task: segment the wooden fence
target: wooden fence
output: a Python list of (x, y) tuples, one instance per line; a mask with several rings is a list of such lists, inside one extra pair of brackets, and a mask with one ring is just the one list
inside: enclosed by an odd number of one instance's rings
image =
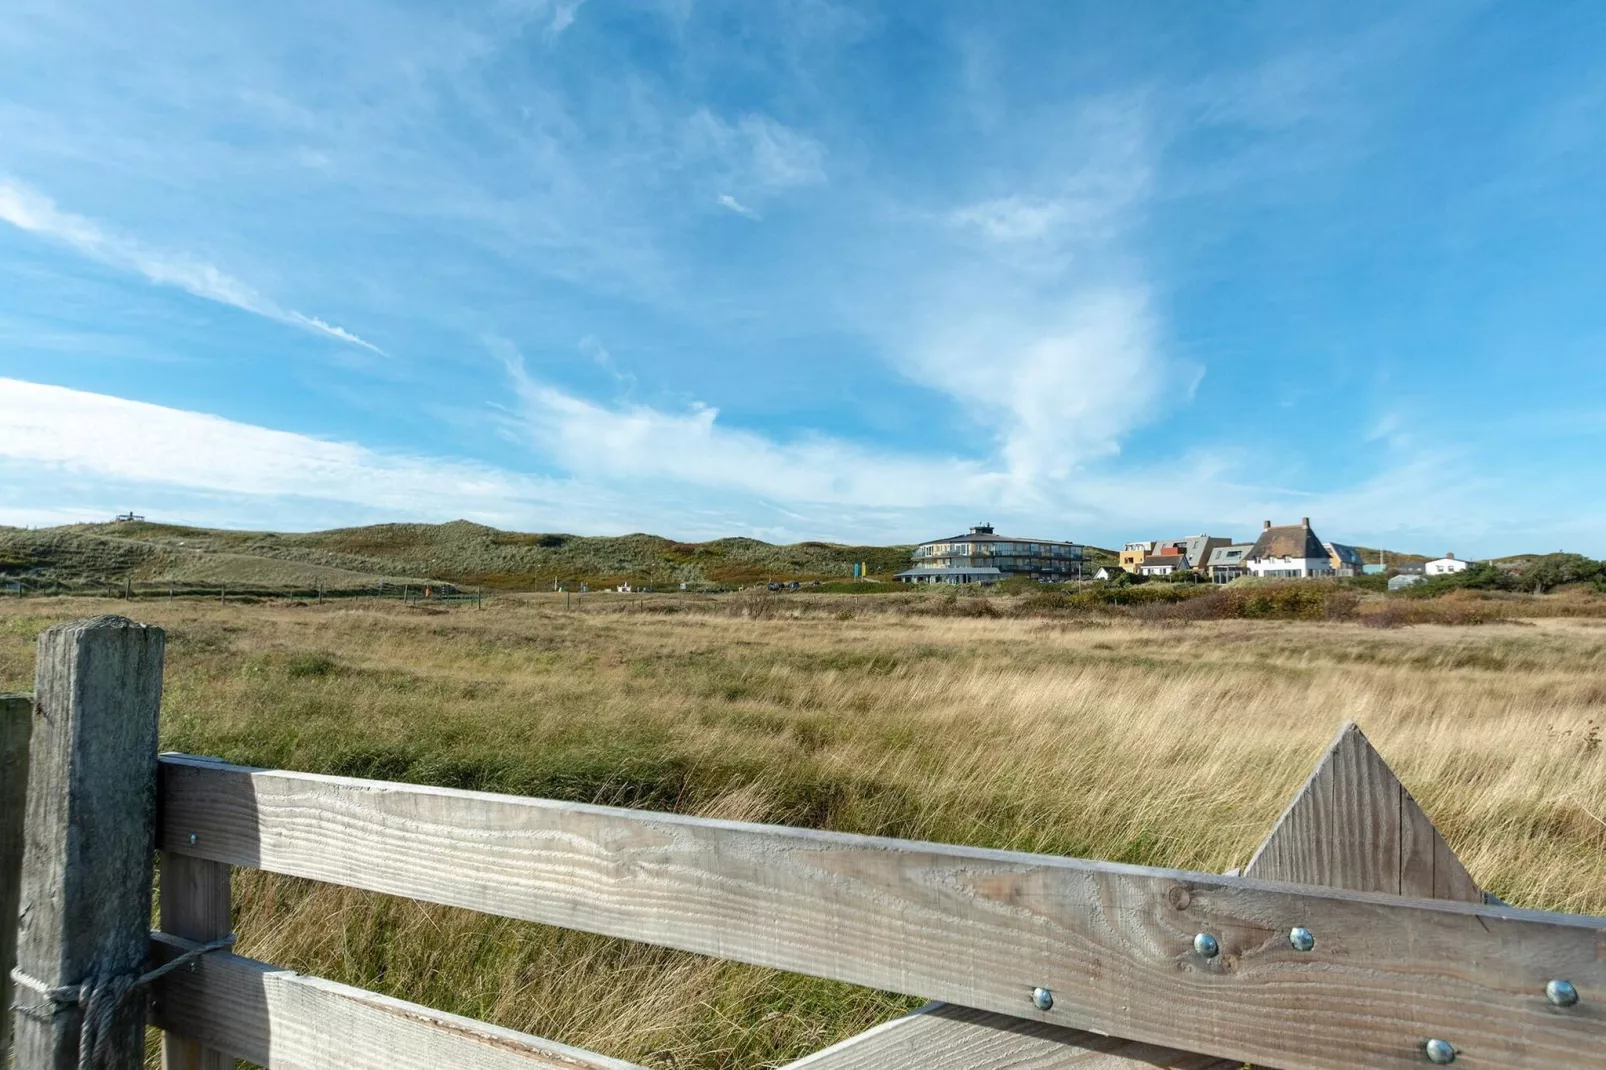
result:
[[(156, 980), (138, 983), (150, 969), (229, 934), (231, 867), (249, 867), (758, 964), (941, 1001), (793, 1064), (799, 1070), (1143, 1070), (1226, 1070), (1246, 1062), (1289, 1070), (1388, 1068), (1453, 1062), (1476, 1068), (1606, 1068), (1606, 919), (1513, 909), (1486, 897), (1359, 730), (1347, 726), (1242, 875), (1205, 874), (235, 766), (214, 759), (155, 753), (164, 633), (117, 617), (62, 625), (41, 635), (33, 701), (0, 701), (0, 905), (5, 936), (16, 930), (15, 1065), (19, 1070), (138, 1065), (146, 1020), (163, 1030), (166, 1070), (230, 1067), (236, 1057), (271, 1069), (628, 1068), (627, 1063), (215, 950)], [(149, 932), (154, 847), (161, 861), (160, 932)], [(28, 750), (25, 832), (18, 770)]]

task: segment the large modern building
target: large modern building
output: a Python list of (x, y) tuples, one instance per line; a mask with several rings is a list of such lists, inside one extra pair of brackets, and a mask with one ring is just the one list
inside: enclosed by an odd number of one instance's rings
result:
[(996, 534), (992, 526), (983, 524), (971, 528), (969, 533), (919, 544), (912, 555), (912, 567), (896, 576), (899, 581), (909, 583), (994, 583), (1011, 577), (1024, 576), (1047, 583), (1080, 578), (1083, 548), (1071, 542), (1001, 536)]

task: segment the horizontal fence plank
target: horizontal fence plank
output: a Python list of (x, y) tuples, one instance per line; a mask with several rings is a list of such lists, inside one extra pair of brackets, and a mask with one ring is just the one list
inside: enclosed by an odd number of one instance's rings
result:
[[(163, 850), (249, 867), (703, 953), (1286, 1070), (1418, 1067), (1429, 1037), (1453, 1043), (1467, 1065), (1492, 1068), (1606, 1068), (1606, 919), (1313, 888), (1235, 877), (738, 823), (463, 791), (236, 767), (210, 760), (167, 755), (162, 761)], [(1583, 997), (1574, 1008), (1556, 1008), (1543, 995), (1550, 978), (1570, 979)], [(1288, 946), (1293, 925), (1313, 931), (1316, 948), (1303, 954)], [(1215, 935), (1221, 954), (1206, 959), (1192, 949), (1198, 932)], [(1052, 1010), (1037, 1011), (1030, 996), (1039, 985), (1055, 992)]]
[(1152, 1067), (1167, 1070), (1239, 1070), (1240, 1062), (1209, 1057), (988, 1012), (936, 1003), (867, 1031), (793, 1063), (782, 1070), (1131, 1070), (1135, 1067)]
[[(207, 1047), (272, 1070), (641, 1070), (629, 1063), (230, 954), (216, 953), (204, 956), (191, 968), (180, 968), (157, 982), (151, 1024), (204, 1043)], [(164, 962), (195, 945), (166, 934), (152, 933), (153, 957)]]

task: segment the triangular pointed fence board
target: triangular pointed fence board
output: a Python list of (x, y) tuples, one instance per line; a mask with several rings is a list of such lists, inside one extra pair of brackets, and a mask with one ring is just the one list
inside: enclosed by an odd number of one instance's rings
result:
[(1422, 810), (1354, 722), (1345, 725), (1317, 768), (1243, 871), (1243, 876), (1360, 891), (1480, 903), (1484, 895)]
[(934, 1003), (788, 1065), (784, 1070), (1157, 1070), (1238, 1070), (1240, 1063), (952, 1005)]
[[(1413, 798), (1354, 723), (1347, 723), (1241, 875), (1345, 889), (1481, 903), (1483, 894)], [(791, 1064), (785, 1070), (1143, 1070), (1236, 1070), (1242, 1064), (966, 1008), (933, 1004)]]

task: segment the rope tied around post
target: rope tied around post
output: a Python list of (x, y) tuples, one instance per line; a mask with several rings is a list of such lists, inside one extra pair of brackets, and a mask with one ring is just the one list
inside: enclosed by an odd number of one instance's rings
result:
[(177, 969), (193, 964), (205, 955), (232, 947), (237, 935), (232, 934), (195, 947), (159, 966), (141, 974), (127, 973), (93, 977), (79, 984), (52, 986), (14, 967), (9, 975), (19, 989), (26, 988), (54, 1005), (49, 1011), (12, 1002), (11, 1010), (37, 1021), (50, 1021), (70, 1006), (80, 1006), (82, 1015), (78, 1064), (79, 1070), (115, 1070), (109, 1046), (112, 1025), (120, 1008), (131, 993), (148, 986)]

